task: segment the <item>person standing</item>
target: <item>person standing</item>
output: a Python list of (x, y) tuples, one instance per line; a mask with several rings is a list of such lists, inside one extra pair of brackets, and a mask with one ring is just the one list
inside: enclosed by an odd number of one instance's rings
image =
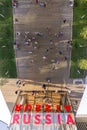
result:
[(66, 19), (65, 20), (64, 18), (63, 23), (66, 23)]
[(36, 4), (38, 4), (38, 2), (40, 1), (36, 0)]

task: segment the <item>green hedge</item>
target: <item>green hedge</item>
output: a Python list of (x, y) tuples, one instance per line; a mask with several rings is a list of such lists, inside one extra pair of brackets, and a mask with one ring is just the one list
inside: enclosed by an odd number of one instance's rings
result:
[[(86, 31), (87, 27), (87, 0), (74, 0), (73, 18), (73, 37), (72, 35), (73, 41), (72, 39), (73, 44), (72, 48), (71, 61), (70, 77), (73, 78), (84, 78), (85, 76), (85, 71), (86, 69), (84, 65), (83, 69), (79, 66), (79, 62), (84, 59), (87, 60), (87, 40), (86, 33), (87, 29)], [(78, 71), (79, 69), (79, 73)]]
[(12, 6), (12, 0), (0, 0), (0, 77), (15, 78), (17, 76), (16, 69), (15, 57), (14, 53), (13, 44), (14, 39), (13, 36), (13, 21)]

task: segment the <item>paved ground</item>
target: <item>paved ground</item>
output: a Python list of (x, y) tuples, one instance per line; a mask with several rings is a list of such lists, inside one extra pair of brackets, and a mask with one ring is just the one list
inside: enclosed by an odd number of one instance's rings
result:
[(28, 79), (30, 80), (44, 82), (49, 78), (50, 78), (52, 83), (61, 83), (68, 82), (69, 80), (69, 68), (70, 60), (71, 44), (67, 42), (71, 40), (71, 34), (72, 26), (71, 28), (72, 20), (72, 14), (73, 10), (71, 6), (70, 8), (69, 1), (67, 0), (40, 0), (40, 2), (46, 2), (46, 7), (41, 7), (40, 4), (36, 4), (35, 0), (18, 0), (18, 7), (14, 9), (14, 32), (15, 39), (17, 46), (14, 47), (16, 56), (17, 72), (18, 78)]

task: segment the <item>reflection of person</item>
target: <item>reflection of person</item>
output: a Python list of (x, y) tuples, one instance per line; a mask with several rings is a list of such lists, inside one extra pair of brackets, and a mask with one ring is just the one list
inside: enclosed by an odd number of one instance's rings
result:
[(66, 23), (66, 19), (65, 20), (64, 18), (63, 23)]
[(36, 0), (36, 4), (38, 4), (38, 0)]
[(21, 83), (21, 80), (18, 80), (16, 83), (17, 87), (20, 87)]
[(45, 91), (46, 88), (46, 84), (43, 84), (42, 87)]
[(40, 2), (40, 6), (42, 7), (46, 7), (46, 3), (44, 2)]

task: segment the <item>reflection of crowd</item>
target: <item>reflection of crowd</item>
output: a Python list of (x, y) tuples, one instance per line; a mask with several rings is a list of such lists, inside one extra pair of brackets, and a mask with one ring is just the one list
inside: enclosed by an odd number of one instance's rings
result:
[[(37, 52), (37, 54), (39, 50), (42, 49), (41, 46), (41, 41), (43, 41), (47, 42), (47, 45), (45, 51), (41, 52), (44, 54), (42, 55), (41, 56), (40, 63), (42, 59), (42, 62), (48, 61), (50, 65), (50, 71), (54, 71), (58, 69), (58, 68), (61, 64), (63, 62), (67, 62), (69, 58), (69, 54), (68, 56), (67, 54), (72, 47), (72, 42), (71, 40), (67, 40), (67, 41), (63, 43), (58, 43), (63, 40), (63, 38), (65, 35), (65, 33), (63, 29), (61, 29), (55, 32), (52, 32), (52, 28), (50, 27), (45, 27), (43, 31), (40, 31), (36, 30), (32, 32), (30, 30), (22, 32), (22, 33), (18, 31), (16, 32), (16, 36), (19, 41), (21, 37), (22, 39), (22, 43), (18, 43), (18, 41), (16, 42), (15, 40), (14, 45), (15, 45), (17, 49), (21, 49), (21, 45), (25, 48), (30, 51), (28, 51), (28, 55), (31, 55)], [(37, 0), (36, 0), (36, 4), (38, 4), (42, 7), (47, 7), (47, 3), (43, 1)], [(66, 18), (63, 18), (61, 24), (65, 24), (69, 22), (68, 21)], [(18, 6), (18, 2), (17, 0), (13, 0), (13, 6)], [(30, 62), (28, 63), (35, 63), (34, 59), (30, 59)], [(59, 47), (64, 45), (58, 45), (60, 44), (64, 44), (65, 48), (63, 47), (64, 50), (61, 50), (63, 49)], [(54, 51), (54, 53), (52, 56), (52, 51)], [(16, 19), (18, 23), (18, 19), (16, 17)], [(23, 46), (22, 44), (23, 42)], [(35, 60), (37, 60), (36, 58)]]
[[(45, 35), (47, 37), (48, 34), (45, 32), (46, 33), (40, 32), (32, 32), (34, 33), (29, 32), (19, 33), (21, 32), (16, 32), (16, 37), (18, 37), (20, 39), (21, 36), (23, 39), (24, 44), (23, 45), (25, 48), (27, 45), (27, 49), (29, 48), (28, 54), (29, 52), (29, 54), (33, 54), (33, 51), (34, 53), (36, 49), (37, 51), (40, 50), (40, 41), (45, 39)], [(50, 54), (53, 49), (55, 51), (56, 50), (58, 54), (58, 58), (55, 58), (55, 54), (54, 56), (54, 60), (53, 57), (50, 61), (50, 63), (52, 63), (52, 66), (54, 66), (53, 64), (56, 63), (54, 64), (58, 66), (58, 64), (60, 64), (62, 60), (65, 61), (69, 60), (68, 59), (67, 55), (64, 54), (64, 51), (60, 50), (59, 50), (58, 46), (62, 46), (60, 45), (55, 45), (55, 39), (56, 39), (54, 35), (53, 34), (52, 39), (50, 38), (49, 44), (44, 53), (42, 57), (42, 58), (44, 61), (49, 59), (48, 58), (49, 52)], [(64, 48), (66, 52), (69, 51), (72, 46), (72, 44), (71, 40), (69, 40), (65, 43), (63, 44), (66, 44), (66, 48)], [(57, 33), (56, 34), (57, 39), (62, 36), (62, 38), (64, 34), (61, 30), (61, 32)], [(55, 71), (55, 68), (56, 67), (51, 67), (54, 68)], [(62, 44), (61, 42), (60, 44)]]
[(25, 81), (23, 80), (20, 80), (16, 81), (17, 88), (18, 87), (25, 86)]

